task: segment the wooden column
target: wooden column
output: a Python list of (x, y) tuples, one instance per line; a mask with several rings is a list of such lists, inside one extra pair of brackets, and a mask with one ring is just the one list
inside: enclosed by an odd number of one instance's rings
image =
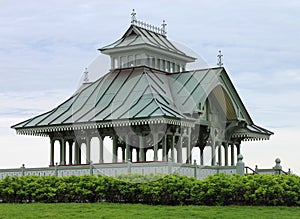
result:
[(91, 160), (90, 159), (90, 146), (91, 138), (90, 137), (86, 137), (86, 164), (90, 164)]
[(74, 152), (75, 150), (74, 157), (74, 164), (79, 164), (79, 145), (77, 141), (75, 141)]
[(54, 150), (55, 140), (51, 138), (50, 139), (50, 166), (53, 166), (54, 164)]
[(179, 139), (177, 145), (177, 163), (182, 163), (182, 139), (183, 141), (182, 136), (179, 136)]
[(214, 141), (213, 141), (211, 145), (211, 165), (214, 166), (215, 166), (216, 162), (215, 159), (215, 155), (216, 151), (215, 153), (216, 145)]
[(140, 161), (144, 162), (145, 160), (144, 144), (144, 138), (143, 136), (139, 136), (139, 161)]
[(231, 165), (234, 166), (235, 165), (235, 161), (234, 150), (234, 143), (232, 143), (231, 146)]
[(80, 142), (80, 144), (78, 146), (78, 164), (81, 164), (81, 160), (82, 156), (81, 152), (82, 152), (81, 148), (82, 142)]
[(60, 165), (65, 165), (66, 163), (66, 150), (65, 143), (65, 139), (61, 139), (60, 142), (60, 153), (61, 151), (60, 156)]
[(204, 165), (204, 150), (205, 146), (201, 146), (199, 147), (200, 151), (200, 165)]
[(222, 143), (218, 143), (218, 165), (221, 166), (222, 166)]
[(138, 148), (136, 148), (136, 162), (139, 162), (140, 161), (139, 157), (140, 159), (139, 153), (140, 149)]
[(236, 144), (237, 152), (237, 156), (241, 153), (240, 150), (240, 143), (238, 141)]
[(122, 151), (122, 162), (125, 162), (126, 158), (125, 153), (126, 155), (126, 147), (121, 146), (123, 147), (121, 147)]
[(227, 142), (223, 143), (223, 144), (225, 151), (225, 166), (228, 166), (228, 142)]
[(175, 135), (173, 135), (171, 141), (171, 162), (172, 162), (176, 161), (174, 159), (174, 149), (175, 139)]
[(129, 142), (129, 136), (126, 135), (125, 138), (126, 150), (125, 148), (126, 152), (126, 162), (128, 162), (130, 160), (132, 163), (131, 152), (133, 150), (131, 150)]
[(118, 158), (117, 157), (117, 136), (115, 135), (114, 134), (112, 138), (113, 140), (113, 147), (112, 154), (113, 152), (112, 158), (112, 162), (115, 163), (116, 163)]
[(191, 153), (191, 128), (188, 129), (187, 144), (187, 163), (191, 164), (192, 163), (191, 160), (192, 160)]
[(103, 142), (103, 138), (101, 135), (99, 138), (99, 163), (104, 163), (104, 157)]
[(167, 153), (166, 155), (167, 151), (167, 135), (165, 134), (163, 138), (162, 145), (162, 161), (167, 161)]
[(158, 160), (158, 133), (154, 133), (153, 136), (154, 150), (154, 156), (153, 160), (156, 161)]
[(69, 165), (73, 164), (72, 163), (73, 157), (73, 144), (74, 140), (70, 139), (69, 141), (68, 139), (69, 149)]

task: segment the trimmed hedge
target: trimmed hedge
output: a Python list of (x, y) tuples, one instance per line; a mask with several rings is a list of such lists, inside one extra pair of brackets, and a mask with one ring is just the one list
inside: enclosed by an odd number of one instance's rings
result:
[(155, 205), (185, 205), (189, 204), (196, 205), (259, 205), (282, 206), (300, 206), (300, 177), (295, 175), (248, 175), (244, 176), (219, 174), (211, 176), (203, 180), (198, 180), (184, 176), (174, 175), (143, 175), (132, 174), (128, 175), (121, 175), (117, 177), (97, 176), (90, 175), (80, 176), (57, 177), (51, 176), (40, 177), (36, 176), (7, 177), (0, 181), (0, 201), (7, 203), (42, 202), (48, 203), (59, 202), (98, 202), (102, 201), (124, 203), (139, 203)]

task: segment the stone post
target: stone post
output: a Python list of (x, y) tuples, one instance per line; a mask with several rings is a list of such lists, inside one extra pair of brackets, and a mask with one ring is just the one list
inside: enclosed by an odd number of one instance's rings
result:
[(168, 164), (168, 174), (172, 174), (173, 168), (173, 163), (169, 161), (168, 160), (167, 166)]
[(279, 158), (276, 158), (275, 162), (276, 164), (273, 168), (275, 172), (275, 174), (280, 174), (282, 169), (282, 166), (280, 165), (281, 161)]
[(94, 162), (90, 161), (89, 166), (90, 175), (93, 175), (93, 163)]
[(194, 177), (197, 178), (197, 163), (195, 159), (193, 164), (194, 166)]
[(243, 161), (243, 157), (240, 153), (237, 157), (238, 161), (237, 160), (236, 170), (237, 174), (244, 176), (245, 172), (244, 174), (245, 165)]
[(128, 159), (127, 166), (127, 174), (130, 174), (131, 172), (131, 163), (132, 165), (131, 160), (132, 159)]
[(56, 161), (55, 168), (55, 175), (57, 178), (58, 174), (58, 163)]
[(21, 175), (24, 176), (25, 174), (25, 164), (22, 164), (21, 171)]

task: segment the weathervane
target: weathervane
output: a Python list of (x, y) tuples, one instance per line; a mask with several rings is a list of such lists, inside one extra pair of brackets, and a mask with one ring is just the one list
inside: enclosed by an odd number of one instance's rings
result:
[(84, 83), (88, 83), (89, 81), (87, 68), (85, 68), (84, 77)]
[(217, 55), (218, 59), (218, 61), (217, 65), (220, 67), (224, 66), (223, 65), (222, 60), (223, 54), (222, 56), (221, 50), (219, 50), (219, 54)]

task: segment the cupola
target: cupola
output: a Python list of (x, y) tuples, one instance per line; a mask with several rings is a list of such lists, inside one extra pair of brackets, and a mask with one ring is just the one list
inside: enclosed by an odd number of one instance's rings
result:
[(187, 63), (194, 62), (196, 58), (188, 55), (178, 49), (171, 41), (167, 39), (166, 32), (166, 24), (164, 20), (160, 28), (136, 19), (136, 14), (134, 9), (131, 14), (131, 25), (122, 37), (115, 42), (111, 44), (99, 49), (102, 53), (110, 56), (111, 60), (111, 69), (132, 67), (137, 66), (147, 66), (171, 73), (185, 71)]

